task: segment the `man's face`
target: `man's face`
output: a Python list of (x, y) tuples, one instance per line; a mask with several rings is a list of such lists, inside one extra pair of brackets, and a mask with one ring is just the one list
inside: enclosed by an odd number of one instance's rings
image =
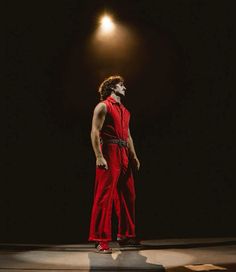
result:
[(121, 96), (125, 96), (125, 92), (126, 88), (123, 83), (124, 82), (120, 82), (116, 84), (114, 91), (116, 95)]

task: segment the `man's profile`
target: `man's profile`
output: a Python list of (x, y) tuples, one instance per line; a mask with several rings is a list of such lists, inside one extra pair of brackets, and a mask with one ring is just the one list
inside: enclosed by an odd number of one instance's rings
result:
[(125, 95), (124, 79), (120, 76), (111, 76), (102, 82), (99, 88), (100, 98), (101, 102), (95, 107), (92, 121), (91, 140), (96, 159), (96, 172), (94, 192), (94, 200), (92, 209), (90, 226), (89, 241), (95, 241), (96, 245), (97, 251), (101, 253), (112, 253), (108, 242), (112, 240), (111, 222), (112, 216), (113, 203), (118, 220), (118, 227), (117, 240), (120, 245), (131, 246), (136, 246), (140, 243), (135, 239), (135, 191), (133, 174), (131, 164), (139, 171), (140, 163), (136, 154), (129, 127), (130, 113), (120, 101)]

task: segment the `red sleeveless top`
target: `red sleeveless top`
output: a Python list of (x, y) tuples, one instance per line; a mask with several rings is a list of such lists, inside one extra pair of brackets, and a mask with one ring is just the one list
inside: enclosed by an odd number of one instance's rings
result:
[(119, 138), (120, 139), (127, 141), (128, 137), (128, 131), (129, 127), (130, 115), (129, 111), (126, 109), (124, 105), (116, 101), (113, 97), (109, 96), (107, 99), (102, 101), (102, 102), (106, 104), (107, 109), (107, 113), (105, 119), (102, 129), (100, 132), (100, 136), (102, 140), (115, 139)]

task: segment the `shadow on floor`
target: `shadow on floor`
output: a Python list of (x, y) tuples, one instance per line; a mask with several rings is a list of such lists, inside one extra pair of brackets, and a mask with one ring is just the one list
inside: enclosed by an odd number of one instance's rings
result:
[[(120, 271), (120, 270), (124, 272), (137, 271), (152, 271), (165, 272), (165, 268), (160, 264), (156, 264), (148, 263), (147, 261), (147, 257), (141, 255), (137, 250), (135, 251), (133, 250), (128, 252), (118, 251), (117, 253), (118, 255), (115, 259), (112, 255), (108, 254), (103, 254), (92, 252), (88, 253), (88, 255), (90, 266), (90, 270), (88, 271), (98, 271), (99, 269), (104, 271), (104, 267), (106, 267), (105, 271)], [(136, 268), (134, 268), (134, 264), (135, 264)]]

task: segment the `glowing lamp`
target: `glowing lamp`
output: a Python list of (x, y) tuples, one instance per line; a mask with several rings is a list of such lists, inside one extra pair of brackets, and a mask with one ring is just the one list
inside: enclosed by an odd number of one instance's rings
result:
[(102, 17), (101, 20), (101, 29), (103, 33), (111, 33), (114, 29), (115, 26), (112, 20), (109, 16), (106, 15)]

